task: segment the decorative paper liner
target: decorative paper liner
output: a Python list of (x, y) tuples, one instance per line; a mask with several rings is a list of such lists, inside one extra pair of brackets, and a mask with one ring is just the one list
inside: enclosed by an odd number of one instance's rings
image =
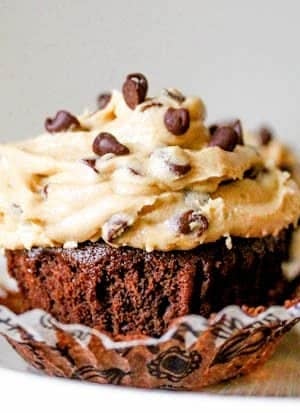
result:
[(227, 307), (217, 314), (212, 322), (200, 316), (190, 315), (176, 320), (171, 328), (159, 339), (147, 338), (129, 341), (115, 342), (105, 335), (93, 329), (80, 325), (64, 325), (56, 321), (52, 316), (41, 310), (33, 310), (17, 316), (5, 306), (0, 306), (0, 333), (23, 359), (33, 367), (49, 375), (84, 380), (96, 383), (118, 384), (136, 387), (181, 390), (198, 390), (205, 386), (248, 373), (268, 359), (274, 351), (281, 338), (300, 320), (300, 302), (287, 309), (279, 306), (272, 307), (255, 317), (251, 317), (236, 306)]

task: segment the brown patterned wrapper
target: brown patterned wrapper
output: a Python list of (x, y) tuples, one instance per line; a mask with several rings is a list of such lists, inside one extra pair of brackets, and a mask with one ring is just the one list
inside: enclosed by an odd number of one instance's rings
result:
[(18, 315), (10, 310), (5, 305), (0, 305), (0, 333), (23, 359), (33, 367), (51, 376), (64, 377), (83, 380), (101, 384), (109, 383), (144, 388), (183, 390), (198, 390), (209, 385), (252, 372), (258, 366), (262, 365), (273, 353), (281, 339), (300, 319), (300, 300), (295, 300), (287, 307), (272, 307), (264, 311), (244, 311), (236, 306), (228, 306), (210, 320), (196, 315), (191, 315), (175, 320), (170, 329), (159, 339), (141, 337), (134, 340), (115, 341), (96, 330), (80, 325), (64, 325), (58, 322), (50, 315), (38, 309)]

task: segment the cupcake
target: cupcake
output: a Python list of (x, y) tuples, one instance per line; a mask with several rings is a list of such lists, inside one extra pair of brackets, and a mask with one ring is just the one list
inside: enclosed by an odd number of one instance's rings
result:
[(185, 96), (176, 89), (166, 89), (156, 97), (147, 97), (148, 83), (142, 73), (127, 75), (121, 92), (115, 91), (99, 96), (99, 110), (78, 116), (62, 110), (45, 121), (46, 132), (36, 138), (0, 146), (1, 161), (0, 204), (0, 246), (5, 249), (9, 273), (17, 281), (23, 297), (24, 309), (39, 308), (46, 310), (63, 323), (79, 323), (94, 327), (115, 337), (141, 334), (156, 337), (162, 335), (175, 318), (192, 313), (207, 316), (230, 304), (251, 306), (268, 305), (283, 302), (289, 287), (282, 270), (282, 263), (287, 260), (292, 234), (300, 214), (300, 191), (289, 171), (283, 170), (264, 153), (261, 145), (248, 141), (238, 121), (208, 127), (205, 123), (205, 106), (199, 98)]

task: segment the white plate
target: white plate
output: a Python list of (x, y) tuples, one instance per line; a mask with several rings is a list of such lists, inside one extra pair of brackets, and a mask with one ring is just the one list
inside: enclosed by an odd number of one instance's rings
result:
[[(249, 412), (253, 413), (254, 409), (262, 407), (263, 411), (282, 412), (282, 408), (291, 408), (299, 412), (300, 399), (288, 398), (278, 398), (227, 396), (215, 395), (204, 393), (179, 393), (163, 391), (149, 391), (102, 385), (91, 384), (63, 379), (50, 378), (29, 373), (22, 373), (0, 367), (0, 386), (6, 390), (1, 393), (1, 405), (14, 407), (13, 411), (44, 412), (79, 411), (84, 412), (89, 411), (115, 411), (146, 412), (150, 411), (165, 412), (178, 411), (183, 412), (187, 410), (202, 411), (207, 408), (211, 411), (218, 408), (222, 412), (226, 411), (244, 413)], [(30, 410), (24, 410), (24, 402), (27, 407), (30, 402)]]

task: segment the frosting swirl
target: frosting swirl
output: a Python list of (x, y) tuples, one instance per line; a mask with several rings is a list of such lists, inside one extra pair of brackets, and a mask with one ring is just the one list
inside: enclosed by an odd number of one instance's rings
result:
[[(73, 246), (88, 240), (95, 241), (102, 237), (107, 242), (116, 246), (126, 245), (151, 250), (190, 249), (204, 243), (231, 236), (258, 237), (270, 234), (276, 235), (281, 229), (297, 221), (300, 214), (300, 191), (288, 172), (280, 171), (275, 165), (267, 165), (254, 146), (237, 144), (231, 152), (216, 146), (209, 146), (210, 134), (204, 123), (205, 108), (201, 100), (193, 97), (185, 98), (175, 90), (169, 90), (155, 98), (146, 99), (131, 109), (126, 103), (122, 94), (115, 90), (104, 108), (93, 113), (87, 112), (78, 117), (80, 128), (54, 133), (45, 133), (36, 138), (10, 144), (0, 144), (0, 169), (1, 173), (0, 190), (0, 246), (7, 249), (30, 248), (34, 246)], [(165, 117), (168, 108), (183, 110), (188, 114), (188, 127), (180, 125), (179, 134), (172, 133), (180, 119), (171, 120), (170, 127), (166, 128)], [(98, 156), (92, 151), (95, 138), (105, 132), (108, 145), (118, 145), (119, 153), (106, 152)], [(115, 141), (109, 141), (109, 136), (113, 136)]]
[(253, 146), (258, 149), (260, 154), (263, 158), (267, 166), (280, 168), (279, 169), (288, 171), (299, 186), (300, 186), (300, 165), (299, 161), (294, 152), (277, 137), (272, 137), (269, 142), (262, 144), (260, 136), (259, 131), (254, 131), (245, 133), (244, 138), (245, 143)]

